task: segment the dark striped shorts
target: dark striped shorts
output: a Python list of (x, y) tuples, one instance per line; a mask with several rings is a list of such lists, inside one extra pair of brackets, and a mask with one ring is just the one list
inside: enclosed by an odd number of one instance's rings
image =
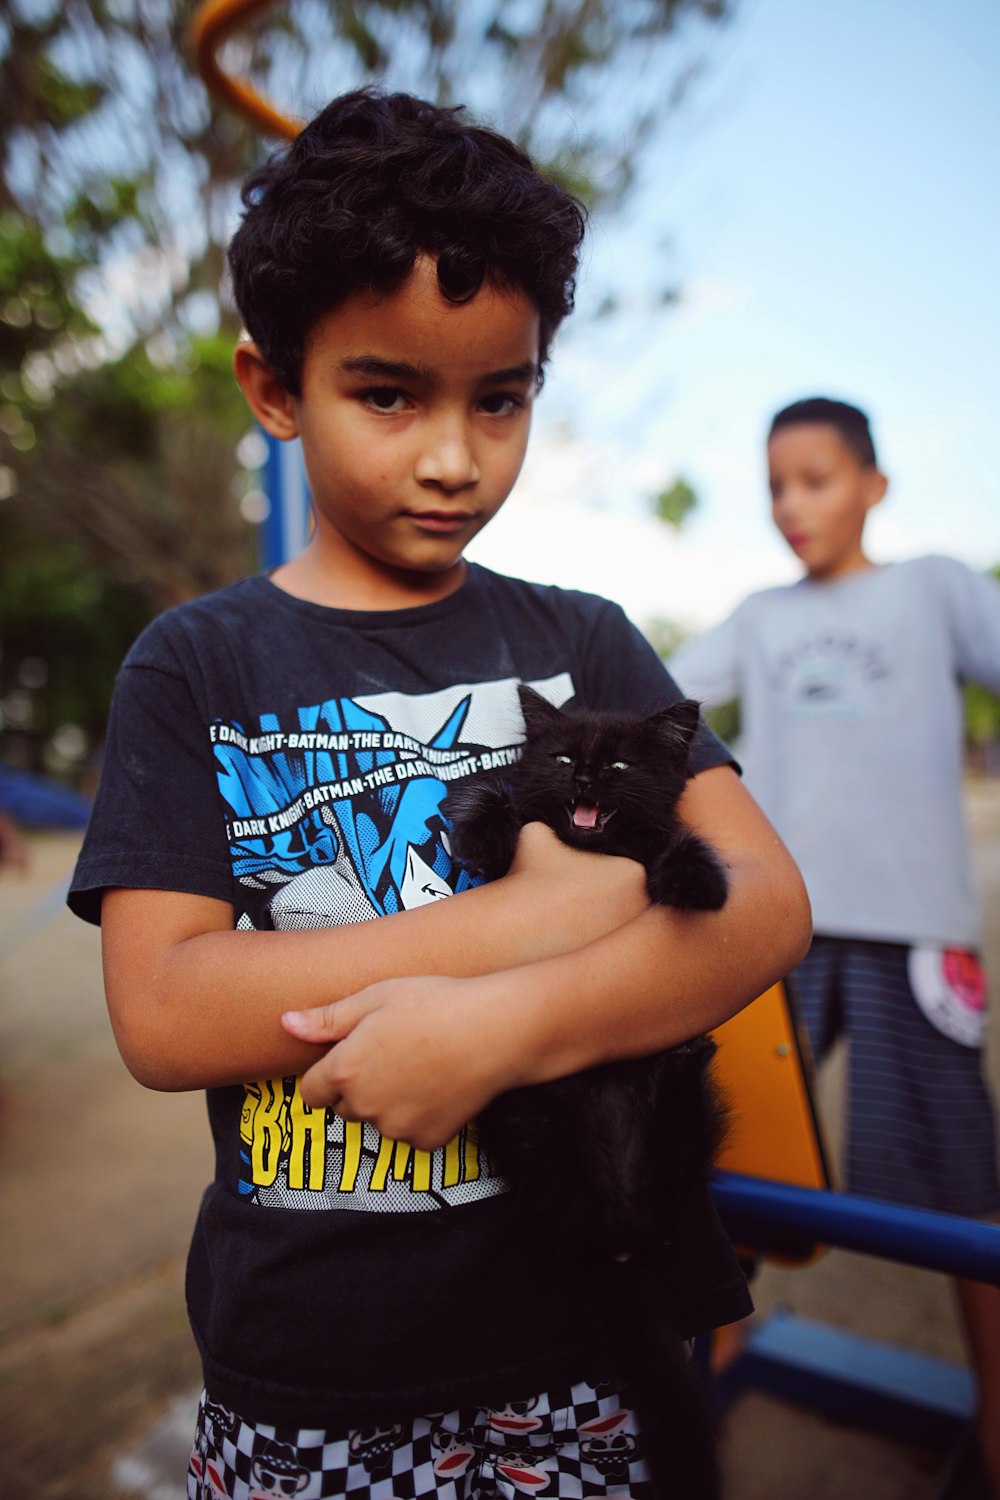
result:
[[(796, 1013), (806, 1030), (817, 1064), (841, 1033), (848, 1043), (845, 1184), (847, 1191), (913, 1206), (979, 1218), (995, 1218), (1000, 1210), (995, 1119), (978, 1040), (985, 996), (975, 955), (954, 951), (941, 955), (935, 969), (933, 953), (898, 944), (817, 936), (804, 962), (790, 975), (786, 986)], [(912, 982), (919, 986), (919, 1004)]]
[(338, 1433), (249, 1423), (202, 1393), (187, 1480), (187, 1500), (331, 1500), (335, 1497), (355, 1497), (359, 1500), (495, 1500), (521, 1500), (530, 1494), (569, 1500), (602, 1500), (618, 1497), (652, 1500), (652, 1487), (634, 1417), (611, 1387), (582, 1384), (494, 1409), (468, 1408), (418, 1419)]

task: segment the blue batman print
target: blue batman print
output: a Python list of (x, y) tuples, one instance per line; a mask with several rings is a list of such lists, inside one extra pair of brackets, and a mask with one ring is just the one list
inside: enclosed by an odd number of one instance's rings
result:
[(263, 900), (275, 928), (316, 927), (363, 920), (439, 899), (471, 885), (470, 877), (451, 861), (441, 808), (450, 780), (516, 759), (516, 744), (494, 749), (462, 741), (472, 699), (472, 691), (464, 693), (427, 737), (418, 739), (382, 715), (350, 698), (335, 698), (297, 710), (295, 728), (282, 727), (276, 714), (261, 714), (257, 733), (219, 722), (212, 728), (219, 787), (226, 807), (230, 854), (235, 877), (246, 890), (274, 892)]

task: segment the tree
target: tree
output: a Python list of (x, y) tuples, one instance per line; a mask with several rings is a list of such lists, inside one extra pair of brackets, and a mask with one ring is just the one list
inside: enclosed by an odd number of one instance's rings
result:
[[(231, 491), (240, 474), (228, 446), (241, 409), (234, 387), (226, 394), (194, 335), (239, 332), (223, 286), (224, 247), (233, 226), (238, 183), (264, 148), (248, 125), (215, 107), (191, 70), (185, 46), (194, 0), (67, 0), (41, 7), (32, 0), (0, 0), (0, 391), (0, 458), (7, 486), (30, 496), (31, 514), (75, 534), (122, 577), (141, 567), (150, 598), (165, 603), (246, 567), (251, 539)], [(727, 13), (726, 0), (344, 0), (292, 0), (228, 43), (229, 60), (288, 110), (305, 100), (304, 113), (344, 87), (372, 78), (450, 101), (461, 98), (521, 140), (591, 201), (617, 199), (627, 190), (641, 146), (698, 72), (700, 34)], [(136, 458), (134, 435), (142, 429), (155, 460), (175, 451), (180, 427), (175, 373), (202, 418), (202, 380), (211, 386), (195, 461), (218, 483), (201, 493), (201, 524), (192, 528), (183, 502), (175, 526), (165, 525), (164, 466), (133, 464), (125, 489), (115, 445), (121, 429), (126, 459)], [(80, 452), (81, 424), (62, 415), (76, 401), (101, 440)], [(65, 481), (74, 473), (90, 490), (71, 502)], [(217, 420), (219, 453), (207, 464), (211, 423)], [(153, 565), (162, 544), (171, 550), (170, 567)]]
[(136, 591), (116, 583), (88, 559), (85, 548), (78, 542), (19, 526), (14, 516), (0, 508), (0, 554), (5, 562), (0, 578), (0, 747), (4, 764), (84, 781), (92, 767), (92, 751), (101, 739), (108, 700), (124, 646), (136, 636), (148, 618), (148, 607)]
[[(0, 499), (6, 534), (29, 534), (40, 543), (17, 552), (16, 565), (37, 581), (37, 598), (51, 595), (45, 549), (82, 572), (100, 574), (150, 612), (238, 576), (254, 566), (255, 534), (243, 502), (252, 483), (234, 451), (249, 422), (229, 370), (229, 350), (240, 330), (224, 284), (224, 249), (235, 222), (239, 182), (267, 148), (247, 124), (214, 105), (191, 68), (185, 44), (195, 0), (0, 0)], [(460, 100), (520, 140), (591, 202), (617, 203), (628, 190), (639, 153), (698, 72), (702, 40), (727, 13), (726, 0), (340, 0), (292, 0), (228, 43), (226, 60), (286, 109), (308, 115), (334, 93), (371, 79), (447, 102)]]

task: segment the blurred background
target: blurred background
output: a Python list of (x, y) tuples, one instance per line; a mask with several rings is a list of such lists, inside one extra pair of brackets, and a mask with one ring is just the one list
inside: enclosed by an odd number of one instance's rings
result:
[[(295, 0), (269, 9), (226, 45), (223, 63), (255, 81), (285, 112), (305, 118), (336, 92), (370, 79), (468, 106), (521, 140), (579, 190), (593, 212), (575, 316), (563, 329), (541, 402), (527, 468), (507, 508), (474, 548), (486, 564), (615, 596), (662, 647), (724, 615), (748, 590), (795, 577), (796, 563), (769, 527), (761, 441), (770, 413), (788, 400), (823, 392), (868, 408), (892, 491), (870, 527), (879, 560), (943, 549), (982, 569), (1000, 564), (1000, 512), (995, 493), (995, 415), (1000, 388), (997, 161), (1000, 157), (1000, 10), (994, 0), (842, 0), (837, 5), (789, 0), (358, 0)], [(258, 532), (268, 504), (254, 467), (260, 458), (229, 365), (237, 323), (224, 281), (224, 247), (238, 218), (238, 182), (269, 146), (250, 127), (212, 104), (187, 55), (188, 0), (3, 0), (0, 16), (0, 760), (92, 786), (110, 683), (126, 646), (153, 612), (259, 566)], [(970, 745), (995, 738), (1000, 716), (977, 695), (970, 713)]]
[[(1000, 148), (1000, 5), (991, 0), (295, 0), (266, 9), (223, 50), (226, 68), (251, 78), (285, 113), (306, 118), (332, 95), (369, 79), (470, 108), (522, 142), (582, 195), (593, 215), (574, 316), (559, 335), (522, 480), (472, 554), (489, 566), (616, 597), (663, 651), (726, 614), (749, 590), (793, 579), (798, 568), (769, 524), (762, 443), (771, 412), (795, 398), (824, 393), (867, 408), (891, 492), (869, 530), (876, 561), (943, 550), (984, 571), (1000, 566), (995, 440), (1000, 392), (1000, 202), (995, 187)], [(239, 217), (239, 181), (273, 144), (210, 100), (187, 55), (188, 0), (0, 0), (0, 790), (6, 786), (8, 871), (0, 876), (0, 1489), (6, 1500), (132, 1494), (178, 1500), (175, 1454), (186, 1438), (197, 1373), (183, 1311), (180, 1269), (201, 1184), (211, 1173), (201, 1099), (146, 1095), (123, 1073), (103, 1013), (97, 936), (59, 910), (79, 832), (94, 784), (113, 675), (131, 640), (156, 611), (259, 568), (266, 510), (257, 441), (229, 368), (238, 323), (224, 281), (224, 247)], [(785, 1415), (755, 1398), (732, 1439), (733, 1496), (931, 1496), (942, 1459), (795, 1417), (796, 1450)], [(839, 1256), (790, 1282), (766, 1278), (757, 1292), (954, 1360), (963, 1357), (941, 1278)], [(1000, 701), (976, 688), (967, 694), (968, 805), (990, 918), (987, 954), (1000, 963)]]

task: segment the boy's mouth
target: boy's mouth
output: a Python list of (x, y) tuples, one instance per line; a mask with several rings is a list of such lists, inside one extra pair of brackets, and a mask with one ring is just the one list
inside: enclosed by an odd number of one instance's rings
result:
[(426, 511), (408, 511), (404, 513), (421, 529), (442, 534), (448, 534), (463, 529), (473, 520), (473, 513), (462, 511), (430, 510)]
[(568, 805), (571, 823), (575, 829), (586, 832), (600, 832), (613, 814), (613, 810), (603, 812), (597, 804), (585, 802), (581, 800)]

